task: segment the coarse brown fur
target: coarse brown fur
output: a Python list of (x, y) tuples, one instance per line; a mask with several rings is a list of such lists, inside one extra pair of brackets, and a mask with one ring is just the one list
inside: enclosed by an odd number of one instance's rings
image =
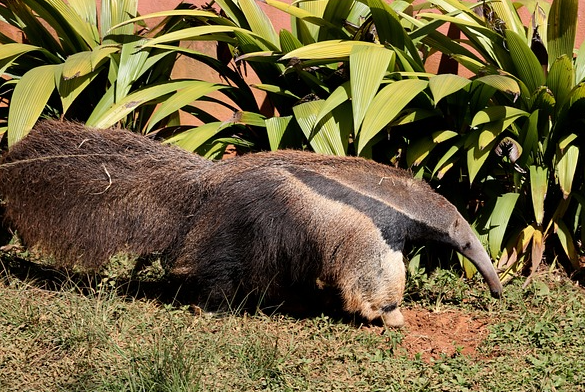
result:
[(488, 257), (468, 225), (453, 206), (423, 182), (413, 179), (406, 172), (359, 158), (329, 157), (312, 153), (289, 151), (253, 154), (216, 163), (122, 130), (89, 130), (78, 124), (45, 122), (5, 155), (0, 166), (0, 193), (7, 206), (6, 214), (27, 244), (37, 245), (70, 265), (77, 260), (90, 267), (98, 267), (116, 253), (125, 252), (140, 255), (160, 253), (168, 260), (167, 269), (170, 276), (183, 280), (192, 288), (197, 302), (213, 307), (221, 306), (227, 300), (237, 300), (237, 294), (280, 298), (287, 292), (304, 291), (323, 281), (340, 291), (345, 310), (358, 313), (370, 320), (380, 317), (388, 324), (401, 325), (402, 317), (399, 310), (405, 279), (402, 251), (406, 240), (429, 239), (450, 245), (473, 260), (495, 294), (499, 295), (501, 286)]
[(103, 131), (90, 131), (81, 124), (47, 121), (39, 124), (22, 142), (15, 145), (2, 159), (0, 169), (0, 193), (6, 205), (6, 218), (13, 224), (26, 244), (35, 245), (51, 254), (65, 267), (80, 262), (84, 267), (97, 268), (116, 253), (127, 252), (139, 255), (165, 252), (180, 240), (188, 228), (180, 224), (196, 207), (198, 198), (185, 196), (198, 194), (197, 174), (211, 165), (209, 161), (180, 149), (167, 146), (121, 129), (111, 129)]

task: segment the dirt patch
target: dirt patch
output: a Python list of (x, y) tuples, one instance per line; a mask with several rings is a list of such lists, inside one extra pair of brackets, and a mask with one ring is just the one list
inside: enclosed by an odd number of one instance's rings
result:
[(466, 313), (454, 310), (450, 310), (443, 312), (432, 312), (427, 309), (402, 309), (405, 318), (404, 339), (400, 348), (405, 350), (408, 356), (413, 359), (418, 353), (425, 362), (439, 358), (443, 355), (450, 357), (462, 355), (478, 358), (482, 356), (477, 349), (480, 344), (488, 335), (488, 321)]

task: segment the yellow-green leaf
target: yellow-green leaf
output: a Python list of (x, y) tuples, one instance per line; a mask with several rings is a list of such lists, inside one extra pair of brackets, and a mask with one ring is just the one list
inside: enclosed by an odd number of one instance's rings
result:
[(294, 116), (288, 116), (284, 117), (273, 117), (265, 120), (266, 128), (271, 150), (274, 151), (279, 149), (282, 139), (293, 117)]
[(519, 197), (519, 193), (507, 193), (498, 197), (494, 209), (491, 214), (489, 221), (489, 250), (493, 259), (497, 259), (501, 250), (504, 237), (506, 231), (517, 201)]
[(290, 91), (286, 89), (281, 86), (268, 84), (264, 84), (260, 83), (261, 84), (252, 84), (251, 87), (267, 92), (280, 95), (291, 98), (296, 100), (300, 100), (301, 98)]
[(580, 268), (578, 255), (572, 235), (570, 231), (563, 221), (559, 219), (555, 224), (556, 228), (556, 232), (562, 247), (572, 264), (576, 271)]
[(146, 133), (150, 132), (157, 123), (166, 117), (203, 96), (227, 87), (227, 86), (211, 83), (195, 80), (190, 80), (190, 85), (179, 90), (171, 97), (170, 97), (160, 104), (156, 111), (150, 119), (146, 129)]
[(347, 82), (336, 88), (327, 99), (321, 109), (317, 116), (316, 122), (321, 121), (325, 116), (331, 112), (337, 107), (350, 99), (350, 86), (349, 82)]
[(525, 35), (525, 30), (524, 25), (521, 20), (519, 16), (518, 12), (512, 1), (508, 0), (500, 0), (498, 1), (490, 2), (489, 5), (500, 20), (497, 22), (504, 22), (504, 26), (508, 29), (512, 30), (516, 33), (520, 35)]
[(85, 51), (83, 52), (75, 53), (67, 58), (64, 63), (63, 67), (62, 78), (67, 80), (86, 75), (90, 73), (93, 69), (92, 64), (92, 51)]
[(449, 147), (448, 151), (439, 159), (439, 160), (433, 171), (432, 175), (434, 176), (438, 174), (439, 179), (453, 166), (453, 162), (457, 159), (455, 156), (461, 149), (463, 143), (460, 141)]
[(21, 55), (29, 52), (37, 50), (41, 51), (46, 52), (43, 48), (36, 46), (26, 44), (14, 43), (10, 43), (6, 44), (0, 45), (0, 76), (2, 76), (7, 68)]
[(558, 143), (559, 148), (562, 153), (564, 153), (566, 148), (575, 140), (578, 138), (578, 134), (572, 133), (570, 134), (565, 136), (560, 139)]
[(562, 105), (572, 90), (575, 86), (575, 72), (574, 72), (572, 60), (565, 55), (562, 55), (552, 63), (547, 79), (546, 85), (552, 92), (557, 102)]
[(122, 46), (120, 53), (120, 58), (115, 82), (117, 87), (116, 90), (115, 101), (119, 101), (125, 97), (130, 90), (132, 85), (136, 80), (149, 56), (148, 51), (136, 51), (137, 47), (140, 47), (142, 43), (146, 42), (146, 39), (140, 39), (140, 40), (127, 43)]
[(332, 114), (328, 114), (323, 120), (317, 123), (317, 116), (325, 104), (324, 100), (318, 100), (303, 103), (293, 107), (293, 111), (296, 119), (312, 148), (319, 153), (331, 155), (345, 155), (344, 143), (341, 139), (341, 134), (339, 126), (336, 122)]
[(374, 98), (368, 108), (361, 127), (358, 138), (358, 146), (357, 150), (359, 155), (371, 139), (375, 136), (388, 124), (395, 119), (406, 106), (420, 93), (428, 86), (428, 82), (423, 80), (413, 79), (407, 79), (392, 83), (384, 87)]
[[(111, 27), (111, 29), (115, 29), (136, 22), (154, 18), (165, 18), (175, 16), (192, 17), (196, 17), (214, 19), (222, 19), (219, 15), (212, 12), (194, 9), (176, 9), (174, 10), (168, 10), (150, 13), (145, 15), (141, 15), (134, 18), (131, 18)], [(88, 0), (93, 2), (96, 0)], [(225, 21), (225, 17), (223, 20)]]
[(350, 56), (350, 72), (352, 105), (354, 124), (354, 129), (357, 133), (369, 107), (380, 87), (380, 84), (394, 55), (394, 52), (384, 48), (361, 46), (357, 46), (352, 49)]
[(95, 0), (67, 0), (68, 3), (74, 11), (78, 14), (81, 19), (87, 23), (89, 28), (95, 28), (94, 36), (98, 39), (97, 28), (98, 21), (97, 10), (97, 5)]
[(501, 126), (505, 129), (518, 118), (530, 115), (525, 111), (513, 107), (503, 106), (493, 106), (477, 112), (472, 121), (471, 127), (477, 127), (482, 124), (493, 122), (501, 121)]
[[(124, 22), (136, 16), (137, 14), (138, 0), (101, 0), (100, 25), (100, 31), (105, 35), (132, 35), (134, 31), (134, 26), (130, 24), (123, 25)], [(112, 26), (120, 26), (115, 28)]]
[(571, 145), (566, 150), (557, 163), (556, 171), (557, 179), (563, 193), (563, 196), (566, 200), (570, 194), (572, 189), (572, 185), (577, 169), (577, 165), (579, 157), (579, 148), (575, 145)]
[(457, 75), (451, 74), (443, 74), (432, 77), (429, 81), (429, 85), (433, 98), (435, 107), (441, 99), (462, 89), (471, 83), (471, 80)]
[(548, 17), (547, 34), (547, 48), (549, 56), (549, 66), (553, 64), (560, 56), (564, 55), (572, 59), (573, 57), (573, 50), (575, 46), (575, 40), (578, 17), (579, 0), (553, 0)]
[(436, 145), (434, 141), (429, 138), (421, 138), (417, 140), (412, 144), (408, 147), (406, 156), (407, 160), (407, 167), (415, 166), (419, 166), (430, 153)]
[(138, 107), (146, 103), (183, 88), (190, 86), (193, 81), (189, 80), (185, 81), (172, 81), (164, 84), (151, 86), (136, 91), (126, 96), (121, 100), (113, 104), (105, 110), (98, 112), (94, 111), (86, 123), (89, 126), (100, 128), (107, 128), (112, 126), (122, 119)]
[[(261, 50), (278, 50), (278, 47), (274, 45), (269, 41), (255, 33), (249, 30), (233, 26), (217, 25), (203, 25), (205, 26), (200, 26), (182, 29), (158, 36), (146, 42), (143, 46), (146, 47), (151, 47), (159, 44), (187, 40), (207, 40), (218, 39), (221, 34), (233, 34), (237, 32), (253, 40), (257, 43)], [(232, 39), (233, 43), (238, 42)]]
[(261, 114), (253, 112), (238, 110), (240, 111), (235, 111), (232, 115), (228, 120), (224, 121), (226, 123), (247, 125), (261, 127), (265, 127), (265, 123), (266, 117)]
[[(306, 43), (319, 41), (318, 36), (319, 38), (321, 27), (315, 24), (306, 22), (302, 19), (292, 16), (291, 20), (293, 31), (297, 36), (301, 42)], [(295, 2), (295, 5), (304, 10), (318, 17), (323, 17), (328, 1), (319, 0), (317, 1), (299, 1)]]
[(510, 30), (506, 30), (505, 35), (510, 55), (517, 71), (517, 75), (522, 82), (526, 85), (530, 93), (534, 92), (538, 88), (544, 85), (546, 81), (543, 69), (539, 61), (524, 39), (518, 34)]
[(495, 88), (500, 91), (511, 94), (517, 96), (521, 93), (520, 87), (517, 81), (510, 77), (502, 75), (488, 75), (475, 79), (480, 82)]
[[(44, 1), (38, 1), (35, 10), (40, 16), (43, 19), (57, 31), (57, 35), (62, 39), (69, 41), (67, 44), (72, 44), (77, 48), (81, 44), (88, 49), (97, 45), (100, 41), (95, 23), (89, 23), (92, 19), (92, 15), (86, 15), (80, 14), (81, 8), (72, 6), (63, 0), (46, 0)], [(74, 3), (80, 2), (77, 0)]]
[(480, 150), (482, 150), (492, 143), (496, 138), (504, 129), (501, 121), (497, 121), (499, 122), (490, 123), (484, 126), (480, 133), (478, 141), (478, 146)]
[(479, 135), (478, 135), (472, 137), (477, 138), (475, 143), (470, 146), (467, 151), (467, 163), (469, 178), (471, 184), (485, 163), (489, 155), (495, 146), (496, 140), (493, 141), (489, 144), (483, 148), (480, 148), (479, 143)]
[(174, 144), (188, 151), (194, 151), (210, 139), (220, 131), (225, 128), (225, 124), (221, 122), (212, 122), (184, 131), (177, 135), (166, 140), (167, 143)]
[(12, 97), (9, 109), (8, 120), (8, 146), (10, 147), (23, 138), (30, 131), (37, 121), (55, 88), (55, 73), (62, 67), (62, 63), (57, 65), (46, 65), (34, 68), (29, 71), (20, 79), (15, 88)]
[(485, 66), (484, 63), (474, 58), (464, 55), (457, 54), (453, 54), (449, 56), (474, 74), (478, 74)]
[(62, 68), (57, 68), (55, 74), (55, 83), (57, 87), (61, 101), (63, 112), (63, 114), (66, 114), (71, 105), (80, 94), (85, 90), (98, 74), (97, 72), (91, 72), (82, 76), (66, 79), (61, 75)]
[(95, 70), (101, 63), (105, 59), (112, 54), (120, 51), (120, 45), (103, 45), (97, 47), (92, 50), (91, 62), (92, 70)]
[(351, 52), (354, 47), (359, 46), (382, 48), (385, 46), (373, 43), (358, 41), (336, 40), (330, 40), (307, 45), (292, 51), (283, 56), (280, 60), (286, 60), (294, 58), (304, 59), (319, 60), (327, 59), (338, 60), (349, 58)]
[(434, 142), (438, 144), (450, 139), (458, 135), (458, 133), (450, 130), (441, 130), (443, 131), (438, 131), (433, 133), (432, 136)]
[(543, 167), (531, 165), (529, 169), (530, 175), (530, 180), (533, 208), (537, 225), (541, 226), (544, 218), (544, 202), (547, 194), (548, 186), (548, 169)]
[(279, 48), (280, 40), (268, 16), (260, 9), (255, 0), (239, 0), (239, 5), (247, 20), (252, 31), (272, 43), (275, 47)]
[(260, 0), (271, 6), (287, 13), (294, 17), (319, 26), (326, 26), (329, 28), (335, 28), (335, 25), (328, 21), (314, 14), (306, 9), (300, 8), (293, 5), (281, 1), (273, 0)]

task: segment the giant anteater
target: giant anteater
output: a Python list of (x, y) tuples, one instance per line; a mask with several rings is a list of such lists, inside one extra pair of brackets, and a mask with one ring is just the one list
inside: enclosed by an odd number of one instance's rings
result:
[(3, 156), (0, 168), (0, 194), (6, 205), (6, 216), (26, 244), (36, 246), (60, 260), (65, 267), (77, 263), (90, 268), (100, 267), (118, 252), (139, 256), (157, 253), (165, 256), (168, 275), (183, 280), (197, 293), (196, 301), (215, 308), (237, 293), (260, 293), (268, 298), (279, 298), (284, 292), (323, 283), (338, 290), (345, 310), (372, 320), (380, 318), (388, 325), (402, 325), (403, 319), (399, 309), (405, 284), (405, 272), (402, 253), (405, 241), (432, 240), (448, 245), (470, 259), (486, 280), (494, 296), (499, 297), (502, 286), (487, 254), (467, 223), (452, 204), (404, 171), (359, 158), (325, 156), (309, 152), (283, 151), (252, 154), (214, 163), (175, 147), (167, 146), (121, 129), (94, 130), (75, 123), (48, 121), (40, 124)]

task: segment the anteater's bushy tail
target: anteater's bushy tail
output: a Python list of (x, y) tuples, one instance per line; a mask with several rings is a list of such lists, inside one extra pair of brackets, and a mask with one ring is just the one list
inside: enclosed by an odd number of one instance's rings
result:
[(188, 227), (187, 222), (197, 200), (184, 195), (200, 192), (196, 177), (213, 163), (178, 148), (164, 146), (143, 136), (120, 129), (97, 130), (88, 128), (81, 124), (51, 121), (41, 123), (25, 138), (4, 155), (0, 163), (0, 196), (6, 204), (6, 218), (17, 228), (26, 244), (34, 244), (60, 261), (69, 265), (79, 261), (86, 267), (97, 268), (116, 253), (125, 252), (136, 255), (163, 253), (180, 241)]

